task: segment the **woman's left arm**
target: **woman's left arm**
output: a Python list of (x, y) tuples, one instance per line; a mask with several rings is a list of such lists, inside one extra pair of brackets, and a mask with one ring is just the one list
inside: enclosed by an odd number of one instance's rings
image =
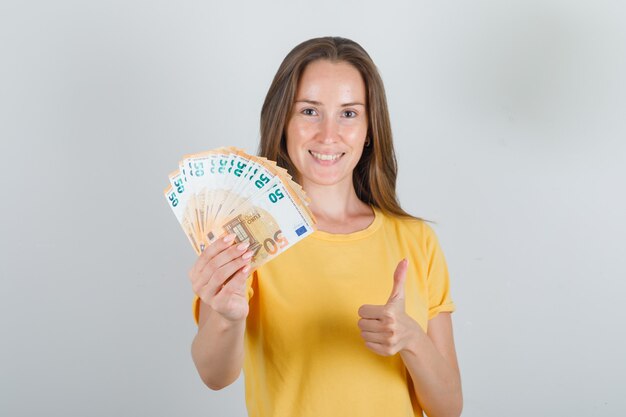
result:
[(428, 322), (428, 329), (426, 333), (415, 320), (406, 313), (405, 305), (404, 284), (408, 262), (404, 260), (399, 263), (394, 275), (394, 283), (391, 295), (385, 305), (363, 305), (359, 310), (360, 319), (358, 324), (367, 348), (381, 355), (390, 356), (399, 353), (412, 379), (416, 396), (422, 408), (429, 417), (460, 417), (463, 402), (459, 369), (455, 349), (452, 328), (451, 313), (441, 312)]
[(405, 347), (399, 352), (411, 376), (416, 395), (423, 409), (429, 417), (448, 416), (460, 416), (462, 408), (462, 395), (460, 375), (453, 338), (451, 314), (443, 311), (429, 321), (426, 334), (416, 322)]

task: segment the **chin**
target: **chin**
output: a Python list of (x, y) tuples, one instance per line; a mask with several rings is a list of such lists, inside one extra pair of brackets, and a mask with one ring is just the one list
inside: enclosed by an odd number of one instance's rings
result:
[(303, 180), (317, 185), (324, 186), (329, 186), (344, 182), (345, 181), (351, 181), (352, 179), (351, 175), (342, 175), (338, 174), (324, 175), (315, 174), (311, 173), (306, 174), (302, 175)]

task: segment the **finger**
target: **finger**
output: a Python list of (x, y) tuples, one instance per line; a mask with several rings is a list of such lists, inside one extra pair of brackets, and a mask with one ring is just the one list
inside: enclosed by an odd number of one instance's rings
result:
[(201, 273), (205, 270), (209, 270), (213, 271), (211, 275), (220, 268), (225, 265), (237, 258), (241, 256), (249, 246), (249, 241), (245, 241), (227, 248), (226, 248), (219, 253), (214, 256), (205, 266)]
[(248, 264), (238, 270), (226, 284), (221, 288), (220, 292), (225, 291), (231, 292), (235, 294), (246, 295), (246, 284), (247, 280), (250, 275), (251, 266)]
[(381, 320), (373, 319), (363, 319), (363, 318), (358, 321), (358, 326), (362, 331), (375, 332), (380, 332), (384, 331), (384, 325)]
[(208, 247), (205, 250), (199, 257), (191, 271), (189, 272), (189, 276), (192, 286), (193, 291), (197, 294), (209, 281), (213, 273), (215, 272), (215, 268), (210, 268), (211, 262), (216, 254), (218, 255), (226, 250), (230, 250), (229, 245), (231, 249), (234, 241), (234, 233), (216, 241)]
[(391, 345), (390, 338), (390, 333), (371, 332), (363, 331), (361, 335), (364, 341), (379, 344), (385, 346)]
[(359, 316), (365, 319), (382, 319), (384, 316), (384, 306), (376, 305), (362, 305), (357, 312)]
[[(196, 293), (201, 299), (207, 303), (215, 296), (222, 291), (227, 285), (231, 285), (231, 289), (236, 287), (241, 280), (240, 274), (244, 276), (243, 281), (245, 284), (245, 279), (249, 273), (250, 266), (249, 263), (249, 257), (242, 267), (235, 273), (223, 280), (219, 279), (222, 284), (216, 286), (214, 281), (213, 283), (210, 282), (206, 283), (206, 285), (202, 286)], [(233, 285), (230, 283), (234, 281)]]
[(235, 240), (236, 234), (229, 234), (223, 238), (215, 241), (211, 244), (207, 246), (204, 250), (199, 256), (194, 265), (190, 274), (194, 274), (199, 272), (204, 269), (208, 262), (219, 253), (233, 244)]
[(211, 292), (211, 290), (208, 285), (204, 285), (204, 286), (195, 291), (196, 295), (205, 303), (210, 305), (211, 300), (213, 296)]
[(366, 342), (365, 344), (367, 348), (378, 354), (382, 356), (391, 356), (395, 354), (395, 352), (393, 352), (393, 348), (385, 346), (385, 345), (379, 343), (373, 342)]
[(404, 291), (404, 287), (407, 269), (408, 269), (408, 261), (406, 258), (399, 262), (396, 269), (394, 273), (394, 280), (391, 294), (387, 302), (388, 303), (393, 302), (397, 300), (404, 300), (405, 295)]
[(207, 285), (211, 290), (211, 294), (216, 294), (226, 282), (230, 278), (235, 274), (237, 270), (249, 264), (251, 260), (251, 252), (246, 252), (246, 259), (242, 256), (235, 259), (223, 266), (216, 270), (209, 281)]

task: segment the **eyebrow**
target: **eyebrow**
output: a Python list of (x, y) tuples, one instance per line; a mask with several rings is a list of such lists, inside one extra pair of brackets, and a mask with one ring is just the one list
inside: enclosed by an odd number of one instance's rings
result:
[[(314, 100), (304, 99), (299, 99), (301, 100), (296, 100), (295, 103), (306, 103), (319, 106), (323, 106), (324, 105), (320, 102)], [(360, 105), (365, 107), (365, 104), (358, 102), (348, 102), (350, 103), (345, 103), (341, 104), (341, 107), (351, 106)]]

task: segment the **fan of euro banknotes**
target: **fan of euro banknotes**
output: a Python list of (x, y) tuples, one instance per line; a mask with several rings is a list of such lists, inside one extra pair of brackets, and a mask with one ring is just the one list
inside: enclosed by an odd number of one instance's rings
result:
[(169, 175), (170, 184), (164, 191), (165, 197), (196, 253), (200, 254), (205, 247), (221, 237), (232, 233), (236, 235), (235, 242), (248, 241), (254, 254), (251, 263), (252, 268), (258, 267), (281, 253), (311, 233), (315, 230), (315, 219), (308, 206), (310, 201), (303, 190), (284, 169), (268, 159), (250, 155), (240, 149), (232, 147), (224, 147), (196, 154), (185, 155), (179, 163), (178, 169)]

